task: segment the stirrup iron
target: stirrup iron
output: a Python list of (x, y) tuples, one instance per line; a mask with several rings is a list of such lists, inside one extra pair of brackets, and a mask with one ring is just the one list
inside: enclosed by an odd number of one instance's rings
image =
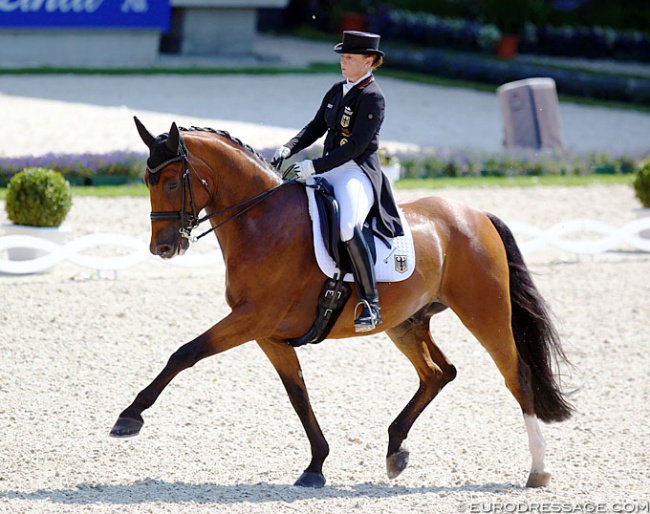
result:
[[(366, 332), (374, 330), (377, 326), (383, 322), (381, 316), (379, 307), (371, 305), (367, 300), (361, 299), (356, 305), (354, 314), (355, 320), (354, 322), (355, 332)], [(358, 316), (358, 310), (360, 306), (362, 308), (361, 312)], [(364, 312), (368, 312), (368, 316), (364, 318)]]

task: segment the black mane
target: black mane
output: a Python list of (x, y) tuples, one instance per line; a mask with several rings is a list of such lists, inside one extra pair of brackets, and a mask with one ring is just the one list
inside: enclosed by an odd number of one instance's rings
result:
[(268, 163), (264, 157), (258, 152), (249, 145), (244, 143), (240, 139), (233, 136), (227, 131), (214, 129), (207, 127), (200, 127), (192, 126), (188, 129), (183, 127), (179, 127), (179, 131), (190, 132), (208, 132), (213, 133), (226, 138), (254, 155), (267, 165)]
[[(167, 161), (180, 155), (178, 151), (171, 151), (165, 144), (170, 133), (163, 133), (155, 138), (155, 141), (150, 149), (150, 155), (147, 161), (147, 166), (150, 170), (156, 168)], [(180, 132), (209, 132), (225, 138), (234, 143), (255, 156), (266, 165), (270, 167), (266, 159), (258, 152), (249, 145), (244, 143), (239, 139), (233, 136), (227, 131), (204, 127), (191, 126), (190, 128), (179, 127)], [(149, 182), (154, 186), (158, 180), (159, 173), (153, 174), (149, 173)]]

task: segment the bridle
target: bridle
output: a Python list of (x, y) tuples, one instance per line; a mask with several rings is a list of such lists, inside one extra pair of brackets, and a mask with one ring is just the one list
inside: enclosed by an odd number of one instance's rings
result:
[[(191, 240), (191, 233), (204, 219), (199, 218), (197, 211), (193, 190), (192, 171), (210, 195), (209, 186), (205, 180), (201, 178), (194, 168), (190, 165), (185, 147), (182, 141), (179, 145), (179, 154), (163, 162), (154, 168), (146, 168), (149, 173), (155, 175), (171, 164), (182, 162), (182, 181), (181, 185), (182, 189), (181, 204), (179, 211), (151, 211), (150, 218), (152, 222), (158, 221), (165, 222), (180, 221), (181, 226), (179, 230), (182, 237)], [(191, 212), (187, 213), (185, 209), (186, 201), (188, 194), (190, 200)]]
[[(210, 190), (207, 181), (202, 178), (191, 163), (185, 146), (181, 138), (179, 145), (178, 155), (171, 158), (152, 168), (147, 167), (148, 172), (155, 175), (171, 164), (182, 162), (182, 184), (181, 207), (178, 211), (151, 211), (150, 216), (151, 221), (180, 221), (180, 227), (179, 231), (182, 237), (193, 243), (230, 221), (240, 216), (276, 192), (281, 187), (296, 180), (295, 179), (285, 180), (280, 184), (253, 197), (219, 211), (200, 217), (198, 213), (194, 196), (192, 174), (201, 182), (211, 198), (213, 194)], [(221, 222), (197, 236), (192, 236), (191, 232), (202, 223), (213, 218), (232, 211), (241, 207), (241, 210), (233, 214)], [(191, 212), (186, 212), (185, 207), (188, 196), (191, 209)], [(276, 164), (276, 170), (281, 166), (282, 161)]]

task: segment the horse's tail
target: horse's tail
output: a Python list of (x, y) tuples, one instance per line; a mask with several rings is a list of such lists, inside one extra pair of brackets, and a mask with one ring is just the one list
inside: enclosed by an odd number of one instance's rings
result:
[(512, 313), (512, 328), (517, 349), (521, 358), (530, 368), (535, 411), (538, 418), (546, 422), (567, 420), (575, 410), (565, 397), (553, 371), (554, 365), (560, 362), (569, 363), (560, 343), (559, 335), (552, 321), (546, 302), (537, 289), (527, 268), (520, 250), (511, 231), (505, 223), (494, 215), (487, 214), (502, 239), (506, 251), (510, 276), (510, 294)]

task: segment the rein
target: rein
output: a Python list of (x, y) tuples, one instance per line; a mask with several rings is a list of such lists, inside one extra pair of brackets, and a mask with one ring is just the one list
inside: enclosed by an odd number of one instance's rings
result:
[(257, 205), (276, 192), (281, 187), (293, 181), (291, 180), (282, 183), (251, 198), (222, 210), (203, 217), (198, 220), (194, 228), (203, 222), (226, 213), (250, 203), (250, 204), (226, 219), (195, 237), (187, 235), (183, 232), (180, 233), (191, 241), (194, 243), (203, 237), (220, 227), (244, 214), (246, 212)]
[[(157, 173), (169, 165), (178, 162), (182, 162), (183, 166), (182, 180), (183, 184), (181, 206), (180, 211), (151, 211), (150, 216), (151, 221), (181, 221), (181, 226), (179, 230), (182, 237), (193, 243), (231, 221), (239, 217), (266, 199), (283, 186), (296, 181), (295, 177), (289, 180), (284, 180), (290, 168), (285, 171), (282, 183), (253, 197), (221, 210), (199, 218), (194, 197), (191, 172), (193, 172), (211, 197), (212, 196), (207, 183), (197, 172), (189, 160), (185, 146), (181, 143), (179, 147), (179, 155), (169, 159), (152, 169), (148, 169), (149, 173)], [(226, 219), (197, 236), (192, 236), (191, 232), (201, 224), (213, 218), (230, 212), (243, 206), (243, 208)], [(188, 214), (184, 209), (188, 194), (192, 211)], [(275, 164), (276, 169), (280, 168), (282, 160)]]

